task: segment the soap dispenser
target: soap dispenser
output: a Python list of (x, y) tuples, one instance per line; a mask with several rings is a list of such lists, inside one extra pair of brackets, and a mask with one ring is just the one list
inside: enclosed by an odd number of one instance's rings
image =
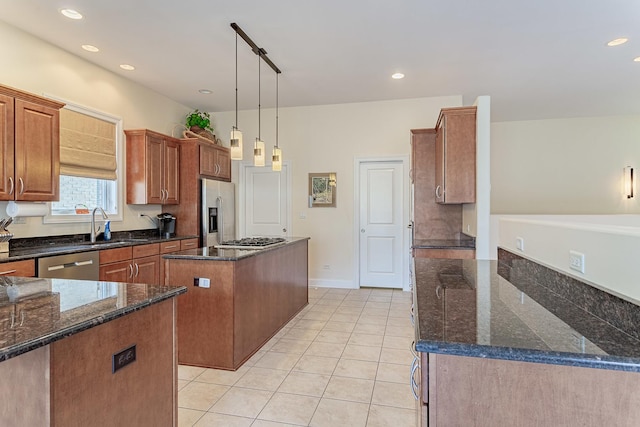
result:
[(110, 226), (110, 222), (108, 219), (106, 222), (105, 220), (104, 238), (105, 241), (107, 241), (111, 240), (111, 233)]

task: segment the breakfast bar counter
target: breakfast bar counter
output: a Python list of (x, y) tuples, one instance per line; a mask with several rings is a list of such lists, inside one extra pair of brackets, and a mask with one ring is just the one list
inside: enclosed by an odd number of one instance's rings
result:
[(419, 352), (414, 365), (421, 363), (422, 377), (412, 381), (422, 385), (420, 403), (423, 417), (433, 426), (464, 425), (488, 426), (501, 425), (592, 425), (633, 426), (640, 417), (640, 332), (637, 326), (640, 318), (640, 307), (566, 275), (509, 252), (499, 249), (499, 261), (415, 258), (414, 316), (416, 335), (415, 349)]
[(186, 292), (185, 287), (171, 287), (129, 283), (12, 277), (2, 277), (0, 283), (0, 387), (3, 397), (0, 407), (0, 425), (12, 426), (121, 425), (175, 425), (177, 414), (177, 360), (174, 349), (175, 336), (176, 296)]

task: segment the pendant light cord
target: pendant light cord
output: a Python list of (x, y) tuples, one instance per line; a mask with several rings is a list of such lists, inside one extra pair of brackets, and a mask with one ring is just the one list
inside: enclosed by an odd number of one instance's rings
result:
[(235, 129), (238, 129), (238, 35), (236, 31), (235, 56), (235, 111)]
[(280, 74), (276, 73), (276, 137), (275, 146), (279, 148), (278, 141), (278, 119), (279, 121), (278, 114), (278, 104), (279, 86), (278, 88), (279, 75)]
[(258, 107), (259, 119), (259, 126), (258, 139), (261, 140), (261, 76), (260, 72), (261, 66), (261, 54), (258, 54), (258, 60), (259, 68), (258, 66), (259, 84), (259, 97), (258, 101), (259, 101)]

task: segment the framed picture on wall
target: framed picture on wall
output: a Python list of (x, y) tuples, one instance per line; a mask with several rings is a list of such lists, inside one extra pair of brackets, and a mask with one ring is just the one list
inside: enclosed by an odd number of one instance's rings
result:
[(336, 172), (331, 173), (309, 173), (309, 207), (336, 207), (337, 189)]

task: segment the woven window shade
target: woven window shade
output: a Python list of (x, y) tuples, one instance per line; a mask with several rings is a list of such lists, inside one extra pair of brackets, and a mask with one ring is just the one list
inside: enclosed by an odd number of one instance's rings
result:
[(60, 174), (81, 177), (110, 180), (117, 180), (116, 171), (117, 167), (116, 152), (116, 128), (115, 124), (87, 115), (63, 108), (60, 112)]

